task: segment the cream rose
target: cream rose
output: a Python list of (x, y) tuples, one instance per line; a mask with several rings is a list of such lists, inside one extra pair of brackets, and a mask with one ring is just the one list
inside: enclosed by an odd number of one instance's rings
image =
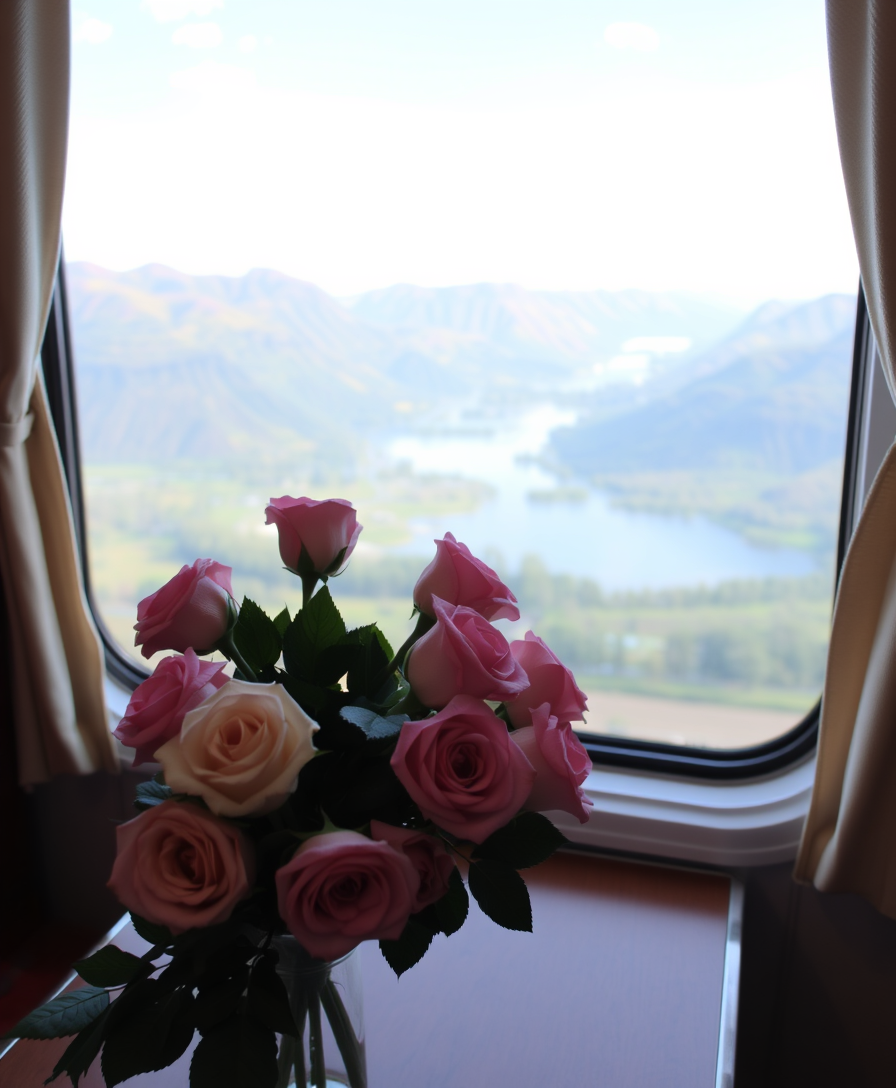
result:
[(278, 683), (260, 684), (232, 680), (185, 716), (180, 734), (158, 749), (155, 757), (164, 769), (165, 780), (174, 792), (200, 796), (213, 813), (231, 817), (265, 814), (279, 807), (295, 789), (300, 769), (315, 755), (312, 738), (319, 727)]

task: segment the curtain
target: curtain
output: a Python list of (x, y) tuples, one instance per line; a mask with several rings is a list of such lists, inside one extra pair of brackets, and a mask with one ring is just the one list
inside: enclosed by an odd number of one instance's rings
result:
[(102, 650), (84, 598), (66, 487), (38, 363), (60, 249), (60, 223), (67, 143), (69, 80), (69, 14), (67, 0), (1, 0), (0, 5), (0, 571), (7, 605), (15, 735), (20, 783), (27, 785), (44, 781), (56, 774), (117, 768), (105, 709)]
[[(811, 881), (823, 891), (852, 891), (863, 895), (885, 914), (896, 919), (896, 450), (892, 446), (879, 471), (845, 559), (836, 602), (822, 709), (815, 787), (795, 871), (796, 878)], [(894, 0), (827, 0), (828, 39), (835, 117), (844, 177), (869, 315), (891, 394), (896, 395), (896, 15)]]

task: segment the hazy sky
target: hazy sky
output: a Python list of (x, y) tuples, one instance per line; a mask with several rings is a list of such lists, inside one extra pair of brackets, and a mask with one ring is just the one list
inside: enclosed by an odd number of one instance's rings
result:
[(401, 281), (434, 286), (495, 280), (548, 289), (684, 289), (728, 295), (742, 302), (855, 290), (858, 274), (838, 162), (826, 63), (823, 0), (291, 0), (90, 0), (75, 4), (72, 118), (64, 229), (66, 255), (122, 270), (155, 260), (189, 272), (239, 274), (254, 266), (273, 267), (344, 295)]

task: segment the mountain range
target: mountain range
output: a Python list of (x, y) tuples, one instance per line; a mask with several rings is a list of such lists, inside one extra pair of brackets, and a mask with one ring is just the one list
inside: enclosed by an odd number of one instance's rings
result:
[(638, 292), (531, 292), (515, 286), (486, 284), (431, 290), (401, 285), (341, 302), (312, 285), (269, 270), (254, 270), (242, 277), (190, 276), (156, 264), (116, 273), (82, 262), (66, 267), (86, 461), (141, 461), (308, 458), (324, 450), (329, 465), (351, 462), (366, 436), (394, 432), (445, 399), (542, 395), (615, 353), (631, 336), (685, 335), (696, 345), (712, 343), (732, 329), (742, 315), (728, 306), (695, 296)]

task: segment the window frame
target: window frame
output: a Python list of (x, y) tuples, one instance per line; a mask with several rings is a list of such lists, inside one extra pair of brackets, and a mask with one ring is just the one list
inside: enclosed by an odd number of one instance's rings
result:
[[(685, 780), (725, 780), (730, 783), (761, 778), (799, 766), (812, 756), (816, 748), (821, 699), (790, 731), (764, 745), (735, 749), (697, 749), (648, 741), (580, 734), (597, 772), (607, 769), (651, 775), (673, 776)], [(42, 366), (68, 488), (86, 595), (105, 650), (106, 671), (125, 696), (151, 674), (124, 654), (105, 625), (91, 589), (89, 555), (79, 442), (74, 347), (70, 332), (64, 258), (61, 254), (41, 357)], [(835, 591), (851, 534), (877, 466), (869, 462), (876, 353), (861, 283), (858, 290), (836, 566)], [(120, 704), (120, 697), (109, 701)]]

